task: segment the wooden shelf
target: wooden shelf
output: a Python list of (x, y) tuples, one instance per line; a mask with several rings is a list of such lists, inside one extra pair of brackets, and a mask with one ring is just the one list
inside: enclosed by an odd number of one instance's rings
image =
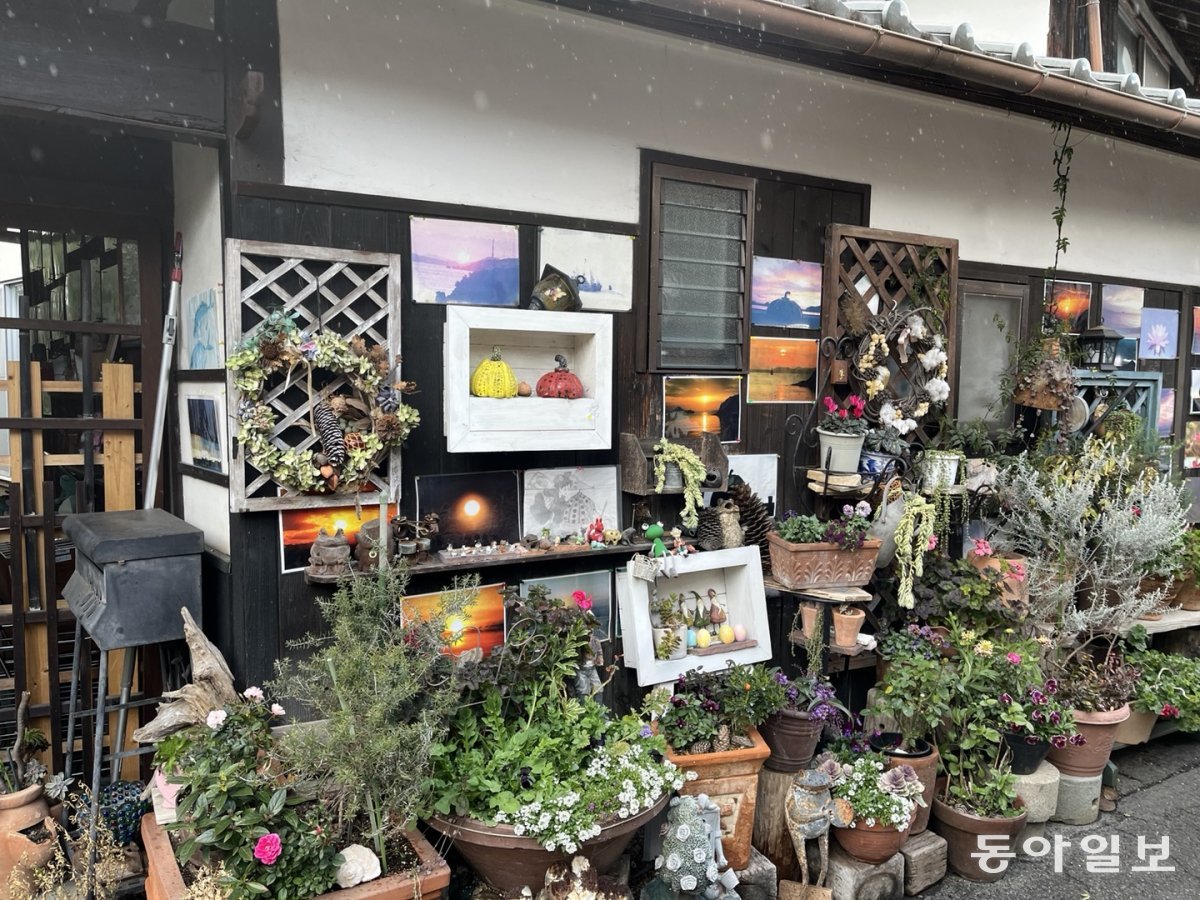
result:
[(609, 558), (623, 555), (630, 556), (636, 553), (648, 553), (652, 546), (649, 542), (626, 545), (607, 546), (602, 549), (582, 548), (567, 550), (533, 551), (519, 555), (489, 556), (485, 555), (461, 557), (452, 562), (434, 562), (410, 565), (407, 570), (412, 576), (507, 566), (529, 563), (539, 563), (562, 559), (599, 558)]
[(805, 588), (795, 589), (786, 587), (771, 577), (764, 577), (764, 589), (792, 595), (816, 602), (832, 604), (867, 603), (873, 600), (873, 594), (859, 587)]
[(1128, 628), (1122, 629), (1122, 634), (1127, 634), (1135, 625), (1142, 625), (1148, 635), (1166, 633), (1191, 627), (1200, 626), (1200, 611), (1190, 611), (1173, 608), (1164, 614), (1160, 620), (1139, 620)]

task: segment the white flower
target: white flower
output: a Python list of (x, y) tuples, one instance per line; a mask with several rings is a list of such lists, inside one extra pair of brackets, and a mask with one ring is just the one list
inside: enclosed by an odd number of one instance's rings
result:
[(284, 708), (277, 703), (272, 703), (270, 707), (271, 716), (282, 717), (286, 714)]
[(698, 884), (697, 879), (694, 875), (685, 875), (679, 879), (679, 886), (682, 891), (692, 892), (696, 890)]
[(347, 889), (364, 882), (370, 881), (379, 877), (381, 873), (381, 867), (379, 859), (373, 851), (361, 844), (353, 844), (340, 851), (343, 861), (337, 870), (336, 881), (340, 888)]
[(907, 317), (906, 324), (910, 333), (910, 337), (914, 340), (921, 340), (927, 335), (927, 326), (924, 320), (920, 315), (915, 314)]
[(216, 709), (209, 712), (206, 718), (206, 724), (212, 730), (217, 731), (221, 729), (227, 718), (227, 712), (223, 709)]
[(682, 859), (675, 853), (671, 853), (666, 859), (666, 868), (670, 871), (674, 872), (679, 870), (682, 865)]
[(941, 378), (935, 378), (929, 380), (925, 386), (931, 400), (936, 403), (944, 402), (950, 396), (950, 387), (947, 381)]
[(264, 700), (264, 693), (261, 688), (254, 686), (250, 686), (243, 691), (243, 698), (256, 702), (260, 702)]
[(691, 830), (689, 825), (685, 823), (678, 824), (676, 831), (676, 837), (681, 841), (686, 841), (691, 835)]
[(948, 358), (946, 352), (939, 347), (934, 347), (918, 356), (924, 370), (928, 372), (935, 370), (944, 363), (946, 363)]
[(525, 833), (525, 828), (523, 824), (518, 824), (514, 826), (514, 834), (517, 836), (523, 836)]
[(707, 856), (706, 848), (700, 847), (696, 847), (693, 851), (693, 858), (696, 863), (703, 863)]
[(879, 416), (881, 423), (890, 424), (899, 419), (900, 417), (892, 403), (889, 402), (882, 405), (879, 412)]
[(661, 855), (656, 858), (654, 862), (654, 866), (655, 870), (662, 868), (665, 859)]

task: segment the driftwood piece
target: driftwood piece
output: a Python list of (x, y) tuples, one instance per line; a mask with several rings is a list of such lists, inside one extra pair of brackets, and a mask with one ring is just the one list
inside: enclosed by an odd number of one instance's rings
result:
[(21, 697), (16, 714), (16, 733), (10, 756), (14, 767), (18, 790), (24, 786), (25, 770), (25, 763), (22, 748), (26, 729), (28, 708), (30, 697), (30, 691), (22, 691)]
[(179, 690), (164, 693), (164, 703), (160, 703), (155, 718), (134, 732), (134, 739), (141, 743), (156, 743), (182, 729), (204, 722), (209, 712), (236, 702), (237, 697), (230, 668), (220, 651), (210, 642), (197, 625), (187, 609), (183, 607), (184, 633), (192, 663), (192, 683), (185, 685)]

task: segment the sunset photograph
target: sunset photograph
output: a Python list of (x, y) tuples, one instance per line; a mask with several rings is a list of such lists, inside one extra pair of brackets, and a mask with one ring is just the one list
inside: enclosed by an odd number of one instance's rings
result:
[(795, 339), (751, 336), (750, 341), (750, 361), (747, 385), (747, 403), (783, 403), (810, 402), (815, 399), (818, 349), (819, 343), (816, 339)]
[(822, 265), (818, 263), (756, 256), (753, 261), (751, 300), (751, 325), (756, 326), (767, 326), (816, 330), (820, 328)]
[(1052, 281), (1047, 280), (1045, 288), (1045, 313), (1044, 330), (1051, 330), (1052, 317), (1056, 317), (1061, 321), (1066, 334), (1078, 334), (1087, 329), (1089, 312), (1092, 294), (1092, 283), (1082, 282)]
[[(332, 536), (340, 527), (353, 547), (356, 543), (358, 532), (364, 523), (375, 521), (379, 518), (379, 505), (364, 505), (358, 513), (354, 506), (285, 510), (279, 513), (281, 541), (282, 572), (300, 571), (308, 566), (311, 546), (323, 527)], [(394, 517), (398, 511), (394, 503), (389, 509), (389, 516)]]
[(741, 376), (665, 376), (663, 380), (663, 407), (664, 437), (671, 439), (686, 437), (696, 437), (704, 433), (719, 434), (722, 442), (736, 442), (740, 440), (740, 408)]
[[(465, 609), (463, 615), (450, 617), (444, 624), (444, 632), (447, 642), (447, 649), (454, 655), (480, 647), (486, 656), (491, 655), (492, 649), (504, 643), (504, 626), (503, 583), (479, 586), (477, 599)], [(404, 597), (405, 608), (427, 620), (438, 610), (441, 592), (411, 595)]]

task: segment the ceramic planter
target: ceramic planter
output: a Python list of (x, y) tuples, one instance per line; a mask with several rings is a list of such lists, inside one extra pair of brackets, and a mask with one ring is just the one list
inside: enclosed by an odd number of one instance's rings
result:
[(792, 590), (822, 587), (859, 587), (867, 584), (872, 578), (880, 545), (880, 540), (866, 540), (862, 548), (855, 550), (843, 550), (833, 543), (800, 544), (786, 541), (773, 531), (768, 533), (768, 543), (773, 577), (781, 584)]
[(772, 771), (787, 773), (795, 773), (807, 768), (810, 764), (823, 729), (824, 722), (811, 719), (807, 712), (783, 709), (770, 717), (759, 726), (759, 730), (772, 753), (763, 766)]
[(925, 490), (932, 491), (938, 488), (947, 489), (953, 486), (957, 481), (961, 458), (958, 454), (945, 451), (929, 450), (925, 454), (921, 464), (922, 480)]
[(909, 830), (910, 837), (927, 830), (931, 811), (931, 804), (936, 792), (936, 784), (940, 760), (940, 756), (935, 747), (922, 740), (913, 741), (914, 750), (910, 752), (897, 749), (901, 735), (885, 733), (870, 739), (871, 748), (884, 753), (888, 758), (887, 769), (905, 765), (911, 766), (922, 783), (923, 789), (922, 795), (926, 805), (917, 807), (914, 811), (914, 818)]
[[(507, 896), (520, 893), (523, 887), (537, 888), (544, 884), (546, 871), (555, 863), (567, 861), (573, 855), (559, 851), (547, 851), (534, 838), (517, 836), (510, 825), (491, 825), (472, 818), (455, 816), (435, 816), (429, 819), (429, 826), (452, 840), (455, 847), (482, 878), (493, 888)], [(655, 805), (628, 819), (615, 821), (603, 827), (600, 834), (581, 845), (577, 855), (584, 855), (600, 874), (607, 873), (616, 865), (638, 829), (655, 817), (668, 801), (669, 795), (665, 794)]]
[(818, 466), (833, 472), (850, 473), (857, 473), (865, 439), (865, 434), (843, 434), (831, 432), (818, 428), (819, 454)]
[(1049, 761), (1065, 774), (1082, 777), (1094, 776), (1102, 772), (1110, 757), (1117, 727), (1130, 716), (1130, 706), (1126, 704), (1117, 710), (1097, 712), (1074, 711), (1077, 730), (1087, 739), (1083, 746), (1068, 745), (1063, 748), (1052, 748), (1048, 756)]
[(863, 450), (860, 457), (858, 471), (863, 474), (876, 475), (882, 475), (888, 472), (899, 474), (901, 470), (902, 462), (899, 457), (894, 455), (875, 451)]
[(833, 613), (834, 638), (833, 643), (840, 647), (853, 647), (857, 642), (857, 637), (865, 618), (865, 610), (853, 608), (846, 611), (835, 609)]
[[(449, 885), (450, 871), (448, 866), (419, 831), (412, 830), (405, 835), (420, 860), (418, 871), (384, 876), (348, 889), (335, 889), (318, 896), (332, 900), (437, 900)], [(145, 892), (147, 900), (179, 900), (186, 896), (187, 890), (168, 835), (156, 821), (153, 813), (148, 813), (141, 819), (141, 835), (146, 854), (146, 871)]]
[(756, 804), (759, 772), (771, 751), (759, 732), (751, 728), (749, 735), (752, 747), (701, 754), (684, 754), (668, 751), (667, 758), (681, 769), (697, 772), (698, 778), (685, 783), (679, 793), (690, 795), (706, 794), (724, 810), (733, 810), (730, 815), (722, 815), (722, 847), (731, 869), (742, 870), (749, 864)]
[[(988, 849), (1010, 852), (1014, 851), (1018, 836), (1027, 819), (1025, 811), (1014, 817), (985, 817), (962, 811), (936, 798), (933, 803), (934, 830), (947, 841), (947, 861), (951, 870), (968, 881), (993, 882), (1003, 877), (1004, 871), (990, 872), (981, 867), (982, 860), (972, 855), (979, 853), (980, 836), (989, 836)], [(996, 859), (994, 854), (987, 864), (995, 868)]]
[(37, 843), (23, 832), (42, 824), (50, 834), (54, 834), (54, 825), (41, 783), (35, 784), (19, 791), (8, 793), (0, 793), (0, 896), (7, 896), (7, 888), (11, 874), (18, 869), (29, 872), (45, 864), (53, 854), (56, 844), (53, 838)]
[(1195, 578), (1190, 577), (1178, 583), (1178, 590), (1174, 602), (1181, 608), (1187, 611), (1200, 611), (1200, 586)]
[(1011, 769), (1014, 775), (1026, 775), (1033, 774), (1047, 756), (1051, 748), (1049, 741), (1039, 740), (1031, 744), (1025, 740), (1024, 736), (1005, 732), (1002, 737), (1011, 754)]
[[(653, 634), (656, 659), (675, 660), (682, 659), (687, 655), (688, 649), (687, 635), (688, 631), (687, 626), (673, 626), (668, 628), (654, 627)], [(670, 654), (664, 657), (659, 656), (658, 649), (660, 641), (672, 634), (675, 638), (675, 647)]]
[(833, 836), (840, 847), (854, 858), (872, 865), (882, 864), (898, 853), (910, 835), (910, 829), (900, 830), (892, 826), (876, 825), (870, 826), (861, 818), (855, 820), (853, 827), (832, 827)]
[(1023, 612), (1028, 609), (1029, 593), (1027, 576), (1017, 577), (1013, 570), (1017, 568), (1024, 573), (1028, 572), (1026, 557), (1018, 554), (997, 554), (982, 556), (972, 551), (968, 556), (972, 565), (981, 572), (992, 570), (1001, 575), (1001, 588), (1000, 601), (1007, 609)]
[(1129, 717), (1118, 725), (1114, 733), (1113, 742), (1125, 745), (1133, 745), (1145, 743), (1149, 740), (1153, 729), (1159, 717), (1154, 713), (1139, 711), (1131, 708)]

